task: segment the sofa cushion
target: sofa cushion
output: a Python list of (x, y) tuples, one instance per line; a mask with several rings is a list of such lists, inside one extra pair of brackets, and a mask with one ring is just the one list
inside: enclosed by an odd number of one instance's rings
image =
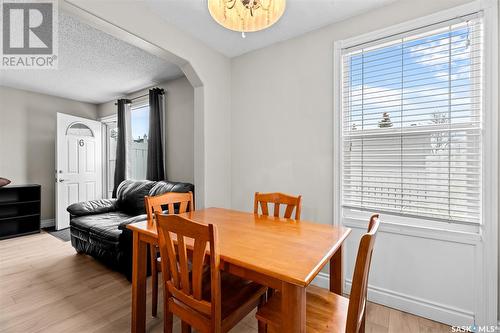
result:
[(157, 182), (145, 180), (126, 180), (119, 184), (117, 191), (117, 208), (121, 211), (132, 216), (143, 214), (145, 213), (144, 197), (147, 196), (156, 183)]
[(144, 221), (148, 220), (147, 219), (147, 214), (140, 214), (142, 215), (134, 216), (122, 221), (118, 227), (119, 229), (124, 230), (126, 229), (128, 224)]
[[(83, 216), (73, 217), (70, 222), (72, 236), (76, 237), (83, 240), (88, 241), (91, 233), (96, 237), (96, 232), (103, 231), (103, 236), (98, 238), (106, 239), (110, 238), (117, 241), (121, 232), (118, 228), (121, 222), (131, 217), (131, 216), (122, 212), (111, 212), (109, 213), (98, 214)], [(115, 233), (109, 230), (114, 227), (117, 232)]]
[(89, 230), (89, 237), (92, 244), (94, 240), (95, 241), (99, 242), (110, 242), (114, 244), (118, 244), (119, 239), (122, 232), (118, 227), (122, 220), (116, 220), (111, 218), (102, 221), (98, 224), (91, 226)]

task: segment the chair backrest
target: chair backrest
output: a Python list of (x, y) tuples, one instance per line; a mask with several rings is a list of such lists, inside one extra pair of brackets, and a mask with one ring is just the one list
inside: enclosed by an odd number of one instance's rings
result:
[[(221, 313), (220, 258), (217, 239), (218, 235), (214, 224), (204, 225), (177, 215), (164, 215), (156, 212), (156, 217), (158, 232), (158, 238), (161, 257), (169, 259), (161, 262), (163, 276), (166, 283), (167, 297), (172, 298), (183, 304), (183, 310), (188, 312), (191, 317), (209, 316), (213, 332), (217, 331), (217, 327), (221, 328)], [(203, 300), (203, 280), (204, 264), (208, 257), (210, 264), (211, 294), (211, 302)], [(191, 263), (191, 270), (188, 266), (188, 248), (192, 250)], [(211, 251), (208, 256), (207, 250)]]
[(256, 192), (254, 202), (254, 213), (258, 214), (260, 204), (262, 215), (269, 215), (268, 203), (274, 204), (274, 210), (273, 212), (275, 217), (279, 217), (280, 209), (280, 205), (287, 205), (284, 214), (284, 218), (291, 218), (293, 210), (295, 209), (295, 219), (300, 221), (301, 207), (301, 196), (293, 196), (281, 193), (262, 193)]
[(163, 207), (167, 206), (168, 210), (168, 214), (174, 214), (176, 206), (178, 207), (178, 213), (184, 213), (187, 211), (194, 211), (193, 196), (192, 192), (183, 193), (175, 192), (168, 192), (163, 194), (155, 196), (145, 196), (145, 204), (147, 215), (148, 221), (153, 221), (154, 215), (157, 212), (163, 212)]
[(361, 237), (356, 260), (350, 296), (347, 316), (346, 331), (348, 333), (357, 333), (360, 329), (364, 322), (366, 308), (368, 279), (374, 244), (375, 244), (376, 235), (380, 224), (378, 213), (371, 216), (368, 228), (368, 232)]

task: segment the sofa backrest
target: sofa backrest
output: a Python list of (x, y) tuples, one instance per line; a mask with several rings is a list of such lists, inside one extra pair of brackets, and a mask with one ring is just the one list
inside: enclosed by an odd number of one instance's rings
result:
[(131, 215), (136, 215), (145, 214), (145, 210), (144, 197), (148, 195), (153, 196), (169, 192), (187, 192), (192, 191), (194, 194), (194, 185), (189, 183), (162, 181), (154, 182), (156, 181), (142, 180), (126, 180), (119, 184), (117, 191), (117, 209)]
[(131, 215), (145, 214), (144, 196), (148, 195), (150, 190), (153, 188), (156, 183), (155, 181), (143, 180), (126, 180), (121, 182), (117, 190), (117, 209)]
[(171, 192), (186, 193), (190, 191), (194, 193), (194, 185), (189, 183), (178, 182), (162, 181), (158, 181), (155, 185), (150, 191), (149, 194), (150, 196), (154, 196), (162, 194), (167, 192)]

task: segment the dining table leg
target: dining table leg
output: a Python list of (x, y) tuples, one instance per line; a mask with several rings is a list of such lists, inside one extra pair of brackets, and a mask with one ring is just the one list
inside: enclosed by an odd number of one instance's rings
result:
[(342, 259), (343, 245), (341, 245), (330, 259), (330, 291), (341, 296), (343, 292), (343, 266)]
[(145, 332), (146, 324), (146, 289), (147, 267), (147, 242), (141, 241), (139, 232), (133, 231), (133, 253), (132, 276), (132, 307), (131, 330), (132, 333), (141, 333)]
[(303, 287), (283, 282), (282, 285), (282, 332), (293, 333), (306, 333), (306, 289)]

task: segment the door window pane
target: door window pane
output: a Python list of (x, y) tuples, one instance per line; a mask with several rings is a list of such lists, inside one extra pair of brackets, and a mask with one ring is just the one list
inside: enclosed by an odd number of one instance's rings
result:
[(68, 128), (66, 132), (67, 135), (83, 136), (92, 137), (94, 136), (92, 131), (89, 127), (84, 124), (80, 123), (72, 123)]

